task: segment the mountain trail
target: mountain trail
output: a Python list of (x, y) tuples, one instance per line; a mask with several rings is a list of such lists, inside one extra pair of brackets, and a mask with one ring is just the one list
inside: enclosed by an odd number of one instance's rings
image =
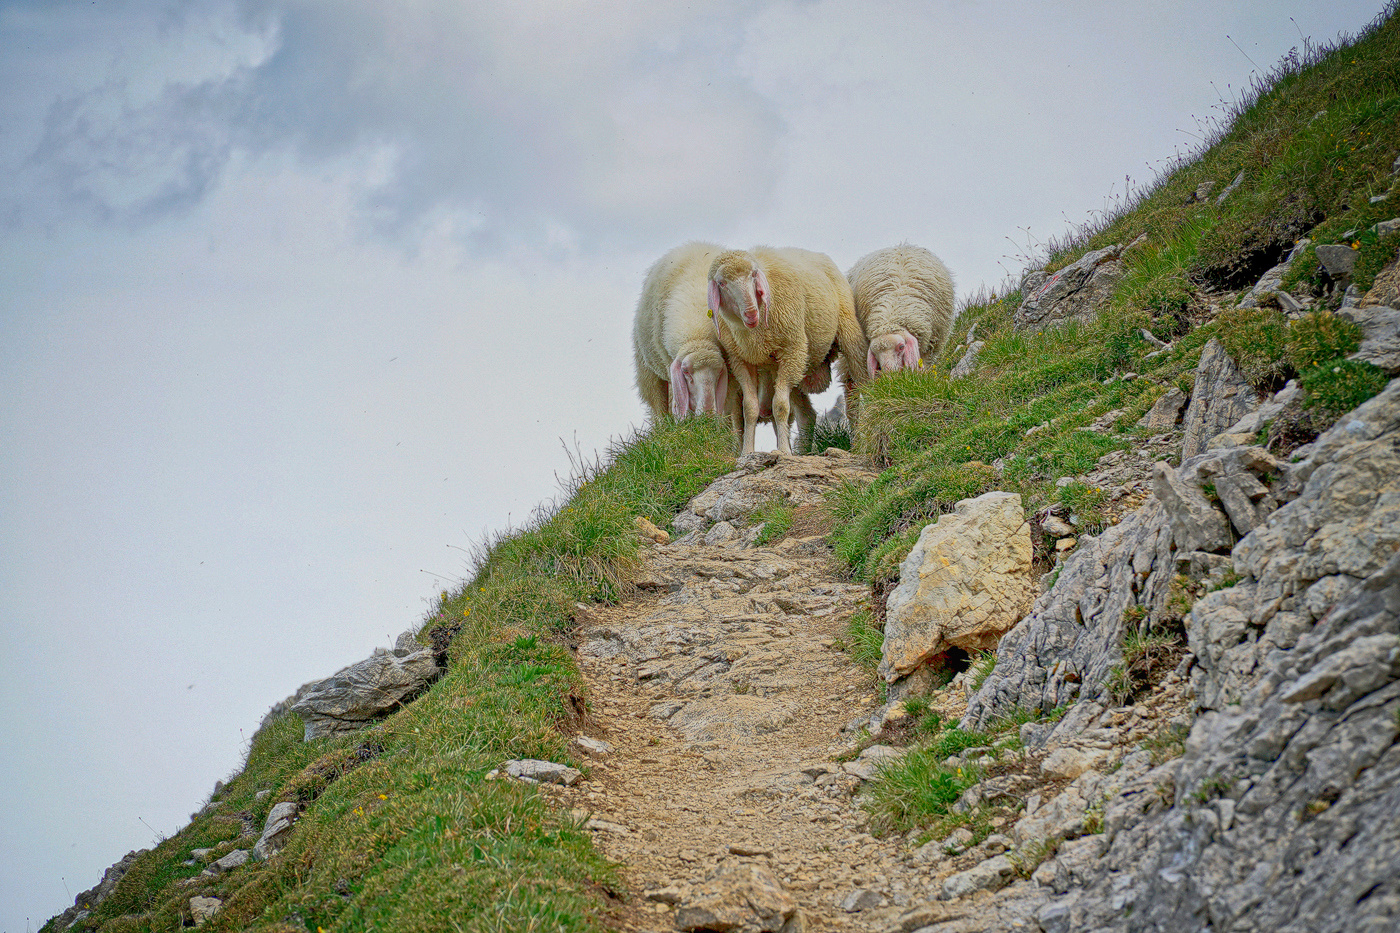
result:
[[(714, 544), (679, 542), (647, 549), (641, 594), (615, 607), (591, 608), (581, 616), (579, 660), (588, 682), (595, 717), (588, 732), (610, 743), (613, 751), (593, 766), (589, 780), (561, 793), (567, 805), (588, 815), (598, 846), (624, 866), (634, 896), (617, 918), (620, 930), (675, 930), (679, 906), (705, 897), (697, 888), (718, 868), (753, 863), (771, 872), (814, 930), (861, 931), (887, 928), (890, 917), (935, 885), (929, 868), (912, 864), (904, 837), (873, 838), (852, 795), (873, 772), (875, 757), (855, 758), (859, 737), (843, 728), (876, 705), (873, 676), (852, 662), (840, 644), (850, 617), (868, 603), (868, 588), (840, 579), (819, 529), (825, 516), (818, 504), (800, 504), (792, 534), (769, 547), (752, 546), (757, 530)], [(782, 460), (788, 470), (812, 460), (811, 468), (831, 477), (821, 456)]]

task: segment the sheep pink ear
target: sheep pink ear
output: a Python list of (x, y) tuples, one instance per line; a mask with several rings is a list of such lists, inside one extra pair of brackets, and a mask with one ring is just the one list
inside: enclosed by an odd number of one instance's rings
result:
[(872, 380), (877, 374), (878, 362), (873, 347), (868, 351), (867, 360), (869, 375)]
[(672, 363), (670, 368), (671, 382), (671, 411), (673, 416), (678, 419), (683, 419), (689, 415), (691, 403), (688, 380), (681, 358), (676, 358)]
[(919, 343), (912, 335), (906, 335), (901, 342), (900, 351), (904, 369), (915, 370), (919, 368)]
[(721, 298), (720, 289), (718, 284), (712, 277), (708, 284), (708, 305), (711, 311), (718, 315), (721, 309)]
[(755, 296), (760, 314), (760, 326), (766, 326), (768, 321), (769, 303), (769, 284), (763, 269), (756, 267), (753, 273)]
[(724, 412), (726, 407), (728, 386), (728, 371), (727, 366), (721, 365), (719, 373), (714, 386), (714, 409), (717, 415)]

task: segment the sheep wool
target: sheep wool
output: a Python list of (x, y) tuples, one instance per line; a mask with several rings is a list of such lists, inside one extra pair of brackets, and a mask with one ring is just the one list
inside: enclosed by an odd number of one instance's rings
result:
[(635, 314), (633, 335), (637, 390), (643, 402), (658, 421), (669, 412), (679, 419), (698, 413), (727, 415), (734, 403), (728, 368), (706, 304), (707, 274), (714, 258), (724, 251), (720, 245), (693, 241), (668, 251), (647, 272)]
[(927, 249), (906, 243), (875, 251), (857, 261), (848, 273), (857, 317), (869, 342), (865, 361), (868, 377), (873, 378), (880, 373), (899, 369), (915, 369), (938, 353), (946, 342), (955, 313), (954, 287), (951, 275), (944, 264)]
[[(709, 269), (709, 307), (715, 312), (713, 324), (740, 388), (743, 430), (740, 453), (752, 453), (761, 402), (771, 395), (774, 428), (780, 453), (791, 454), (790, 421), (793, 408), (798, 409), (799, 449), (806, 449), (816, 417), (806, 392), (823, 390), (829, 382), (833, 349), (838, 349), (842, 359), (864, 359), (866, 347), (847, 280), (827, 255), (797, 248), (758, 247), (747, 251), (733, 250), (716, 255)], [(765, 383), (771, 373), (771, 388)]]

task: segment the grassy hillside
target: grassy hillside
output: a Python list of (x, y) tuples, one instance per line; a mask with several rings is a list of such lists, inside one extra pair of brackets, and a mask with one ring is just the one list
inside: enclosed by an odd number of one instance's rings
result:
[[(472, 580), (440, 596), (419, 637), (444, 652), (449, 671), (427, 694), (384, 721), (353, 736), (303, 743), (301, 722), (289, 713), (274, 718), (255, 736), (246, 766), (186, 828), (141, 857), (113, 894), (76, 926), (77, 930), (128, 931), (177, 928), (187, 921), (189, 897), (209, 894), (225, 901), (205, 930), (442, 930), (602, 930), (619, 875), (593, 849), (581, 826), (519, 784), (484, 780), (507, 757), (541, 757), (581, 766), (566, 746), (589, 702), (564, 641), (574, 603), (623, 597), (638, 554), (632, 519), (642, 514), (664, 527), (677, 508), (732, 464), (729, 436), (708, 420), (662, 425), (617, 447), (607, 465), (584, 470), (563, 501), (481, 549)], [(885, 469), (871, 487), (849, 487), (834, 498), (837, 556), (853, 576), (878, 587), (890, 580), (923, 524), (961, 498), (996, 488), (1021, 492), (1030, 511), (1057, 500), (1071, 507), (1086, 530), (1109, 520), (1103, 490), (1056, 480), (1086, 472), (1104, 453), (1133, 444), (1137, 420), (1171, 384), (1187, 388), (1201, 348), (1214, 335), (1226, 343), (1261, 387), (1302, 374), (1317, 427), (1379, 389), (1376, 372), (1336, 361), (1356, 339), (1355, 331), (1324, 312), (1292, 323), (1278, 309), (1232, 310), (1231, 291), (1251, 283), (1301, 236), (1360, 245), (1359, 279), (1373, 273), (1398, 246), (1364, 230), (1400, 212), (1391, 166), (1400, 150), (1400, 21), (1392, 8), (1355, 43), (1339, 49), (1308, 48), (1280, 65), (1201, 152), (1173, 168), (1132, 204), (1055, 248), (1046, 266), (1059, 269), (1090, 249), (1148, 238), (1127, 257), (1128, 272), (1110, 309), (1094, 322), (1030, 336), (1010, 328), (1018, 293), (979, 297), (962, 310), (952, 345), (975, 324), (984, 346), (978, 379), (950, 381), (951, 348), (932, 371), (881, 378), (866, 391), (864, 432), (854, 443)], [(936, 819), (956, 793), (935, 766), (949, 747), (972, 740), (931, 719), (922, 732), (932, 751), (911, 757), (909, 775), (890, 772), (877, 825), (911, 827)], [(281, 799), (306, 804), (290, 845), (276, 858), (205, 879), (190, 852), (210, 847), (209, 859), (246, 845)], [(1222, 204), (1190, 197), (1204, 181), (1221, 190), (1243, 171), (1240, 187)], [(1323, 287), (1307, 257), (1286, 284), (1298, 289)], [(1171, 351), (1149, 359), (1143, 328), (1172, 343)], [(1122, 409), (1106, 430), (1084, 430), (1106, 413)]]
[[(963, 308), (948, 347), (932, 372), (882, 378), (865, 391), (868, 432), (857, 443), (887, 468), (868, 489), (849, 489), (840, 499), (835, 549), (854, 575), (875, 584), (893, 576), (923, 525), (959, 499), (996, 488), (1020, 492), (1030, 511), (1059, 500), (1092, 523), (1104, 491), (1055, 482), (1086, 471), (1101, 455), (1133, 443), (1138, 418), (1174, 383), (1189, 393), (1200, 348), (1217, 336), (1260, 388), (1273, 388), (1300, 374), (1315, 416), (1304, 429), (1317, 430), (1385, 385), (1376, 367), (1336, 359), (1355, 348), (1360, 332), (1324, 311), (1292, 323), (1277, 308), (1233, 309), (1234, 298), (1306, 236), (1318, 243), (1347, 242), (1360, 247), (1358, 285), (1396, 255), (1400, 237), (1378, 238), (1366, 228), (1400, 214), (1400, 193), (1392, 166), (1400, 151), (1400, 20), (1393, 5), (1354, 43), (1337, 48), (1313, 47), (1286, 59), (1237, 106), (1235, 118), (1205, 150), (1157, 180), (1138, 200), (1053, 248), (1042, 264), (1052, 273), (1094, 249), (1139, 242), (1125, 257), (1126, 273), (1108, 310), (1090, 325), (1072, 324), (1039, 335), (1012, 330), (1011, 318), (1022, 297), (1018, 291), (976, 298)], [(1285, 286), (1316, 294), (1319, 307), (1336, 306), (1341, 294), (1325, 299), (1311, 248), (1295, 261)], [(948, 379), (960, 339), (973, 327), (984, 346), (976, 379)], [(1083, 430), (1102, 415), (1124, 409), (1107, 432)], [(1153, 357), (1143, 329), (1173, 346), (1170, 352)], [(1214, 197), (1243, 172), (1239, 187), (1220, 205)], [(1215, 185), (1204, 201), (1193, 195), (1207, 181)]]
[[(602, 930), (608, 897), (619, 885), (615, 869), (594, 852), (587, 833), (566, 814), (550, 810), (534, 792), (517, 783), (483, 779), (506, 758), (545, 758), (584, 767), (566, 747), (587, 707), (587, 697), (564, 639), (574, 603), (623, 596), (639, 545), (632, 521), (641, 514), (664, 526), (680, 506), (733, 464), (728, 433), (710, 419), (667, 424), (618, 446), (608, 467), (583, 468), (563, 503), (543, 511), (523, 529), (482, 547), (473, 579), (440, 596), (419, 637), (445, 651), (450, 669), (427, 694), (378, 724), (352, 736), (303, 743), (300, 718), (285, 712), (257, 732), (245, 767), (188, 826), (141, 857), (110, 896), (75, 928), (108, 931), (170, 930), (189, 920), (189, 899), (196, 895), (220, 897), (225, 906), (202, 930), (444, 930), (447, 917), (462, 931)], [(211, 879), (202, 876), (203, 864), (186, 864), (194, 849), (213, 848), (205, 862), (248, 845), (247, 826), (257, 834), (273, 804), (292, 799), (306, 804), (291, 843), (275, 858)]]

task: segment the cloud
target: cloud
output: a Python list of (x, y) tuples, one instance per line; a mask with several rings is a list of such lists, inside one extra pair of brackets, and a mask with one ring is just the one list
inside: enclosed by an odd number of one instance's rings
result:
[[(222, 5), (128, 6), (126, 22), (108, 34), (86, 35), (94, 53), (112, 63), (99, 80), (51, 98), (25, 169), (51, 202), (107, 222), (139, 223), (188, 210), (220, 183), (234, 155), (293, 152), (310, 171), (350, 161), (366, 167), (357, 182), (363, 219), (374, 230), (411, 241), (449, 217), (456, 231), (483, 247), (631, 240), (714, 224), (770, 198), (779, 173), (777, 150), (785, 127), (773, 104), (736, 70), (739, 4), (693, 11), (683, 3), (629, 3), (600, 8), (582, 3), (467, 4), (438, 0), (399, 3), (244, 0)], [(87, 14), (64, 6), (53, 14), (70, 20)]]

